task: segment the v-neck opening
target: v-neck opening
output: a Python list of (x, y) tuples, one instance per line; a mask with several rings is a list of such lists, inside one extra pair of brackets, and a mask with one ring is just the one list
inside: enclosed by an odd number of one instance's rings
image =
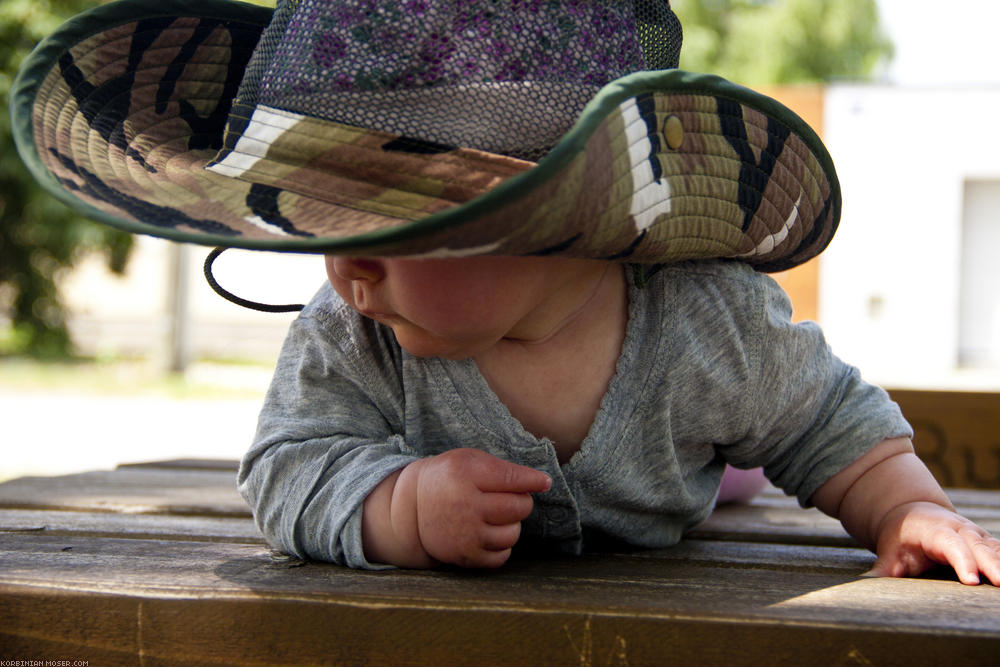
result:
[[(594, 466), (603, 469), (608, 461), (608, 454), (615, 446), (628, 421), (628, 417), (620, 418), (610, 406), (623, 404), (629, 400), (626, 386), (636, 386), (628, 378), (634, 371), (641, 343), (640, 323), (645, 320), (645, 313), (648, 305), (634, 279), (634, 268), (625, 266), (625, 277), (627, 288), (627, 317), (624, 336), (613, 374), (602, 397), (589, 429), (578, 450), (560, 468), (565, 472), (574, 472)], [(458, 362), (442, 362), (451, 380), (456, 396), (481, 427), (499, 439), (514, 446), (518, 443), (551, 449), (552, 457), (556, 456), (554, 443), (548, 438), (535, 436), (514, 416), (492, 388), (474, 360), (466, 359)]]

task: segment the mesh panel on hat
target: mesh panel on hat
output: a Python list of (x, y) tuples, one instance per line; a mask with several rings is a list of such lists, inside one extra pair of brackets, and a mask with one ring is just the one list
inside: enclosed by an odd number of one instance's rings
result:
[(454, 0), (447, 2), (428, 0), (302, 0), (279, 4), (274, 19), (263, 36), (240, 92), (239, 100), (451, 146), (463, 146), (534, 160), (544, 155), (573, 124), (585, 105), (604, 84), (634, 71), (677, 67), (682, 31), (666, 0)]

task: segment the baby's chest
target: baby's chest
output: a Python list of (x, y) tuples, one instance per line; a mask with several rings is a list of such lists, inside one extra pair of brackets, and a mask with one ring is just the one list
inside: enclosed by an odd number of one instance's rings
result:
[(510, 413), (526, 431), (538, 438), (547, 438), (554, 443), (560, 462), (565, 463), (578, 450), (593, 426), (605, 394), (614, 374), (615, 357), (607, 360), (595, 359), (578, 359), (576, 364), (542, 365), (522, 368), (502, 367), (486, 370), (484, 374), (490, 387)]

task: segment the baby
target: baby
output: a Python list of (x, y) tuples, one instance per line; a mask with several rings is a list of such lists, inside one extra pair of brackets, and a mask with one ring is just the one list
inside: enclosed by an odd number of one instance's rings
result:
[(666, 0), (278, 0), (274, 12), (240, 2), (176, 3), (165, 9), (138, 0), (96, 7), (58, 30), (30, 55), (12, 87), (13, 134), (28, 166), (50, 192), (82, 213), (127, 230), (198, 243), (326, 253), (328, 281), (290, 329), (238, 483), (269, 543), (299, 556), (361, 567), (500, 567), (523, 544), (572, 554), (607, 540), (657, 549), (675, 544), (713, 510), (726, 468), (758, 469), (780, 489), (840, 519), (851, 534), (878, 554), (875, 575), (914, 575), (937, 563), (950, 563), (963, 583), (1000, 582), (1000, 542), (959, 515), (912, 450), (911, 429), (889, 397), (832, 354), (815, 324), (792, 324), (789, 300), (764, 272), (801, 264), (825, 249), (840, 220), (840, 193), (831, 159), (812, 129), (775, 101), (717, 78), (676, 70), (682, 31)]
[(761, 466), (778, 486), (840, 519), (850, 534), (879, 555), (873, 575), (913, 576), (940, 562), (952, 565), (963, 583), (978, 584), (980, 573), (1000, 585), (1000, 542), (959, 515), (912, 449), (909, 428), (887, 396), (831, 354), (815, 324), (791, 324), (789, 302), (772, 280), (735, 261), (681, 263), (656, 270), (613, 262), (552, 257), (485, 257), (454, 259), (361, 258), (330, 256), (325, 259), (329, 281), (292, 327), (261, 417), (257, 440), (242, 464), (240, 484), (269, 540), (292, 553), (362, 567), (501, 566), (519, 540), (539, 540), (563, 551), (579, 552), (590, 536), (612, 537), (642, 546), (667, 547), (710, 513), (726, 461), (742, 468)]

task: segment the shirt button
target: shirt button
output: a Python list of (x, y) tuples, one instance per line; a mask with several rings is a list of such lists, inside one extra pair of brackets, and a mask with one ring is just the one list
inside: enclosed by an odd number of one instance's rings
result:
[(565, 507), (557, 506), (546, 509), (546, 515), (549, 521), (553, 523), (561, 523), (566, 521), (569, 516), (569, 512)]

